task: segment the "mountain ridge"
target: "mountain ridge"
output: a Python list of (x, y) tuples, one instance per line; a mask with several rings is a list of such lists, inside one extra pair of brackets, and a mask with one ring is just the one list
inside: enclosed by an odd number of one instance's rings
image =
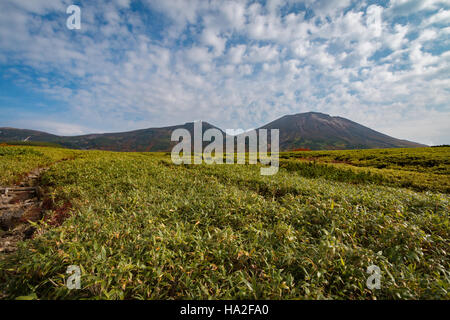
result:
[[(364, 126), (346, 118), (326, 114), (318, 112), (307, 112), (283, 116), (260, 127), (257, 129), (280, 129), (280, 151), (288, 151), (300, 148), (315, 150), (338, 149), (398, 148), (403, 147), (425, 147), (426, 145), (405, 140), (397, 139)], [(187, 129), (193, 138), (193, 128), (194, 122), (187, 122), (181, 125), (175, 125), (164, 127), (154, 127), (123, 132), (103, 133), (95, 133), (73, 136), (61, 136), (37, 130), (21, 129), (6, 127), (0, 127), (0, 142), (23, 141), (57, 143), (65, 147), (77, 149), (94, 149), (116, 151), (170, 151), (177, 142), (172, 142), (170, 138), (173, 130), (180, 129)], [(222, 129), (202, 120), (203, 132), (211, 128), (219, 129), (225, 137), (225, 133)]]

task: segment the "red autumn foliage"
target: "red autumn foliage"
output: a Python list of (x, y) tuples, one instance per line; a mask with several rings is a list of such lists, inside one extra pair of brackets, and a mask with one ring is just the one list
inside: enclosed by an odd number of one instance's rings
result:
[(45, 216), (44, 221), (48, 223), (49, 225), (54, 226), (59, 226), (63, 223), (65, 219), (69, 217), (70, 209), (72, 208), (72, 204), (68, 201), (65, 201), (63, 205), (55, 208), (50, 199), (46, 199), (46, 201), (44, 201), (43, 207), (46, 209), (50, 209), (54, 212), (50, 215)]
[(292, 150), (293, 151), (311, 151), (311, 149), (307, 148), (299, 148)]

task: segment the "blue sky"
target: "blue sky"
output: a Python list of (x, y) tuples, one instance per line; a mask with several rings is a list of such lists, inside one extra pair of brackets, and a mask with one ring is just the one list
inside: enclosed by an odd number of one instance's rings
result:
[[(264, 1), (214, 1), (198, 0), (144, 1), (1, 0), (0, 5), (0, 125), (41, 130), (62, 135), (122, 131), (151, 127), (171, 125), (202, 119), (225, 129), (257, 127), (286, 114), (314, 111), (345, 117), (392, 136), (429, 144), (450, 143), (450, 6), (448, 1), (428, 0), (359, 1), (346, 0)], [(72, 4), (81, 6), (81, 30), (68, 30), (66, 8)]]

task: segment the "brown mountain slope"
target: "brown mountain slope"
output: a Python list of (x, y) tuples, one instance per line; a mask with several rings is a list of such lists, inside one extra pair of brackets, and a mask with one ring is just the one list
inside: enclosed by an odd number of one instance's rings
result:
[(261, 127), (261, 129), (280, 129), (280, 150), (292, 150), (300, 148), (308, 148), (312, 150), (333, 149), (355, 149), (378, 148), (417, 147), (424, 147), (424, 145), (404, 140), (397, 139), (381, 133), (347, 119), (340, 117), (332, 117), (326, 114), (315, 112), (308, 112), (284, 116)]
[[(310, 112), (284, 116), (259, 128), (262, 129), (280, 129), (280, 151), (286, 151), (301, 148), (307, 148), (312, 150), (331, 149), (355, 149), (376, 148), (423, 147), (424, 145), (391, 137), (341, 117), (332, 117), (325, 114), (314, 112)], [(176, 142), (170, 142), (171, 134), (175, 129), (182, 128), (187, 129), (193, 138), (193, 130), (194, 124), (190, 122), (183, 125), (157, 128), (153, 128), (117, 133), (92, 134), (77, 136), (58, 136), (39, 131), (8, 128), (0, 128), (0, 142), (14, 141), (47, 142), (56, 143), (66, 147), (77, 149), (93, 149), (117, 151), (170, 151)], [(202, 122), (203, 132), (210, 128), (218, 128), (206, 122)]]

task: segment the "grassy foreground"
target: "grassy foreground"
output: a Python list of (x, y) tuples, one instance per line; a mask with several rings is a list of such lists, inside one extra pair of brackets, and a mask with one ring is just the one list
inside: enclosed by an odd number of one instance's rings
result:
[[(17, 252), (0, 261), (0, 289), (11, 298), (25, 295), (53, 299), (97, 298), (106, 299), (365, 299), (450, 299), (450, 226), (448, 189), (439, 189), (432, 178), (438, 176), (448, 183), (450, 148), (426, 148), (421, 157), (416, 149), (363, 151), (362, 155), (375, 158), (356, 160), (355, 151), (339, 151), (339, 156), (349, 156), (339, 164), (333, 152), (325, 153), (319, 164), (313, 153), (283, 153), (280, 172), (273, 176), (261, 176), (257, 165), (173, 165), (167, 155), (144, 153), (121, 153), (30, 147), (0, 147), (0, 184), (9, 183), (33, 167), (54, 164), (43, 176), (41, 182), (48, 190), (54, 209), (47, 211), (34, 238), (23, 243)], [(68, 290), (65, 285), (66, 270), (69, 265), (79, 265), (82, 271), (81, 290)], [(367, 267), (373, 263), (381, 269), (381, 289), (372, 291), (366, 287)], [(392, 176), (408, 178), (408, 172), (419, 174), (428, 179), (404, 185)], [(48, 222), (56, 215), (63, 215), (66, 219), (61, 225), (55, 226)], [(403, 157), (409, 164), (403, 166), (391, 164), (389, 153), (395, 159)], [(421, 164), (415, 163), (408, 157), (420, 157)], [(435, 161), (423, 167), (427, 160)]]
[(39, 147), (32, 147), (4, 146), (0, 146), (0, 185), (7, 185), (17, 183), (20, 181), (24, 174), (36, 168), (42, 167), (46, 167), (58, 161), (72, 159), (77, 155), (81, 155), (80, 151), (59, 148)]

